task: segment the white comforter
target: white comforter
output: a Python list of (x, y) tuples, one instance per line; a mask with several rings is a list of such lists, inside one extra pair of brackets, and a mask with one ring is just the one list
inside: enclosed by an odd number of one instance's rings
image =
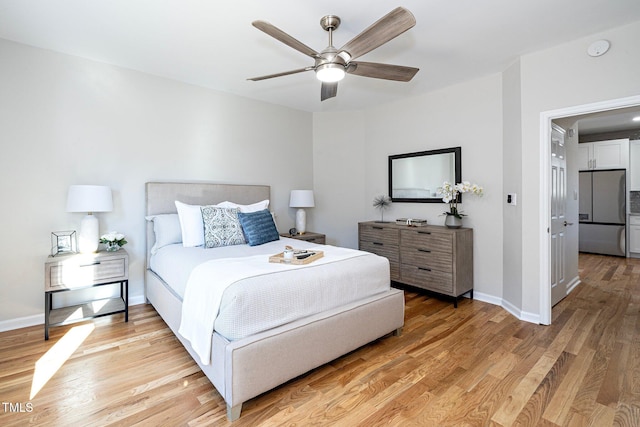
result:
[[(264, 330), (362, 298), (389, 289), (388, 261), (366, 252), (330, 246), (322, 246), (318, 248), (324, 251), (324, 257), (305, 265), (293, 265), (270, 263), (264, 254), (238, 258), (217, 259), (204, 262), (192, 270), (184, 292), (182, 318), (179, 333), (190, 342), (204, 364), (210, 364), (211, 339), (214, 329), (224, 328), (224, 320), (216, 319), (221, 311), (226, 312), (221, 306), (225, 290), (233, 286), (233, 319), (259, 317), (261, 329), (257, 331), (254, 320), (251, 333)], [(290, 313), (271, 318), (263, 313), (270, 312), (271, 304), (278, 312), (277, 305), (291, 307)], [(226, 337), (232, 339), (241, 337)]]

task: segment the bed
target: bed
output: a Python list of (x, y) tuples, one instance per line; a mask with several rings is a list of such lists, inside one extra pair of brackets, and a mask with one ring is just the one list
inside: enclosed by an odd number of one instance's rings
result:
[[(249, 248), (240, 245), (231, 249), (239, 258), (227, 258), (232, 262), (250, 262), (238, 259), (248, 251), (253, 258), (263, 257), (267, 264), (268, 254), (290, 242), (298, 248), (313, 250), (326, 249), (326, 260), (311, 263), (312, 267), (283, 272), (296, 281), (304, 275), (336, 282), (334, 293), (347, 295), (346, 299), (328, 302), (315, 312), (306, 313), (280, 323), (250, 326), (239, 331), (226, 330), (221, 319), (230, 314), (222, 300), (213, 333), (198, 340), (206, 340), (207, 353), (179, 333), (183, 314), (182, 306), (186, 296), (166, 283), (177, 280), (171, 276), (172, 267), (163, 271), (162, 266), (182, 253), (181, 244), (167, 245), (158, 251), (153, 220), (149, 220), (146, 227), (145, 296), (181, 342), (224, 399), (227, 406), (227, 417), (231, 422), (239, 418), (243, 403), (292, 379), (390, 333), (399, 334), (404, 323), (404, 296), (403, 291), (389, 287), (388, 266), (384, 286), (377, 283), (373, 289), (362, 294), (350, 293), (349, 283), (343, 283), (343, 276), (368, 281), (366, 274), (340, 274), (340, 278), (334, 280), (331, 275), (343, 267), (340, 263), (357, 263), (362, 266), (373, 265), (380, 269), (378, 262), (367, 253), (350, 255), (344, 260), (336, 258), (335, 251), (340, 255), (341, 248), (313, 245), (297, 240), (283, 240)], [(270, 186), (205, 183), (153, 182), (146, 184), (146, 218), (150, 219), (177, 213), (175, 200), (192, 205), (211, 205), (226, 201), (247, 205), (270, 199)], [(185, 248), (196, 254), (194, 260), (185, 261), (201, 268), (204, 264), (226, 263), (225, 259), (200, 263), (199, 256), (210, 255), (207, 248)], [(260, 276), (244, 280), (254, 284), (262, 282)], [(329, 293), (323, 287), (331, 288), (325, 283), (315, 291)], [(363, 288), (363, 284), (359, 283), (351, 287)], [(232, 288), (226, 288), (223, 299)], [(187, 278), (187, 273), (180, 273), (183, 279)], [(349, 266), (345, 272), (355, 267)]]

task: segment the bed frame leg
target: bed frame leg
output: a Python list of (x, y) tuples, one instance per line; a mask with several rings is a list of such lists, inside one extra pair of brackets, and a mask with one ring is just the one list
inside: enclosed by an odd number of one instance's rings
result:
[(400, 336), (402, 333), (402, 329), (404, 328), (400, 327), (393, 331), (393, 336)]
[(238, 419), (239, 419), (241, 413), (242, 407), (242, 403), (241, 403), (234, 406), (233, 407), (227, 404), (227, 417), (230, 422), (232, 422)]

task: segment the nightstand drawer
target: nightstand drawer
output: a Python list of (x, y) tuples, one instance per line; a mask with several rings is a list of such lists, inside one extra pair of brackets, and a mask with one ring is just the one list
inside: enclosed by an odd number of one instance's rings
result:
[(126, 261), (124, 257), (119, 259), (97, 260), (89, 260), (75, 264), (65, 263), (67, 264), (52, 265), (48, 272), (49, 278), (50, 288), (65, 288), (72, 287), (89, 286), (99, 282), (126, 280)]

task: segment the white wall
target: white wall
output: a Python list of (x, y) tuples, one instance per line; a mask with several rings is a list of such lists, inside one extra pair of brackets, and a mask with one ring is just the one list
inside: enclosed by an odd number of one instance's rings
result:
[(503, 186), (502, 199), (504, 203), (507, 193), (516, 194), (516, 205), (503, 203), (503, 235), (508, 237), (503, 240), (503, 300), (513, 313), (520, 310), (522, 298), (522, 254), (523, 250), (521, 229), (522, 225), (522, 203), (517, 200), (522, 197), (522, 185), (521, 162), (522, 155), (521, 136), (522, 131), (521, 120), (521, 72), (520, 61), (516, 61), (503, 72), (503, 139), (502, 143), (503, 155)]
[[(541, 211), (540, 197), (541, 193), (541, 153), (540, 116), (542, 112), (631, 96), (640, 94), (640, 81), (638, 77), (640, 68), (640, 22), (631, 24), (539, 52), (523, 56), (521, 60), (522, 120), (522, 198), (523, 221), (521, 230), (510, 230), (522, 234), (523, 250), (523, 284), (522, 309), (525, 313), (540, 313), (540, 287), (549, 280), (540, 276), (540, 234), (546, 232), (545, 224), (547, 213)], [(589, 44), (598, 39), (608, 39), (611, 43), (611, 50), (606, 54), (598, 58), (589, 57), (585, 52)]]
[(129, 242), (131, 298), (140, 301), (143, 293), (144, 243), (144, 182), (155, 180), (193, 180), (221, 182), (267, 184), (272, 186), (272, 202), (281, 231), (294, 225), (293, 210), (287, 207), (291, 188), (313, 188), (312, 115), (100, 63), (0, 40), (0, 143), (2, 147), (0, 188), (3, 204), (0, 214), (4, 243), (0, 248), (0, 322), (30, 316), (41, 320), (43, 311), (44, 261), (50, 250), (50, 232), (78, 228), (82, 214), (65, 213), (67, 188), (73, 184), (95, 184), (111, 186), (114, 197), (114, 212), (98, 214), (102, 231), (115, 230), (125, 233)]
[(315, 230), (326, 234), (328, 244), (354, 248), (358, 247), (357, 223), (367, 216), (369, 211), (366, 207), (367, 202), (364, 191), (366, 179), (366, 164), (362, 157), (366, 147), (364, 125), (364, 114), (360, 112), (344, 112), (340, 113), (314, 113), (313, 125), (314, 145), (313, 151), (314, 167), (314, 185), (316, 201), (316, 207), (309, 210), (308, 216), (312, 216), (315, 222)]
[[(502, 208), (501, 204), (502, 178), (502, 117), (501, 76), (496, 74), (409, 99), (403, 102), (375, 107), (366, 111), (366, 198), (370, 203), (376, 195), (388, 193), (388, 155), (458, 146), (462, 147), (462, 179), (483, 185), (486, 194), (480, 198), (469, 195), (463, 196), (463, 202), (459, 208), (467, 215), (464, 219), (464, 225), (474, 229), (474, 284), (476, 293), (497, 296), (502, 295)], [(394, 203), (387, 215), (391, 218), (403, 217), (426, 218), (430, 224), (442, 225), (444, 221), (442, 214), (448, 206), (443, 204), (405, 203)], [(366, 219), (376, 219), (373, 212)]]

